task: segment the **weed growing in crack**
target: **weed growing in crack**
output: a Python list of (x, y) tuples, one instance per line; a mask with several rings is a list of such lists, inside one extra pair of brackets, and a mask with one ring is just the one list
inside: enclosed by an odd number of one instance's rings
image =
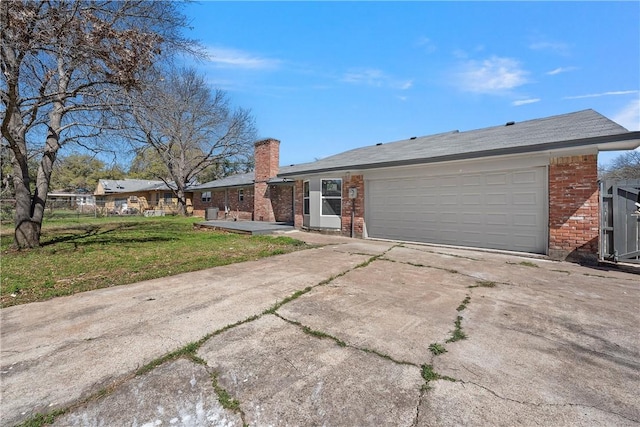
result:
[(470, 301), (470, 296), (467, 296), (463, 301), (457, 308), (456, 310), (460, 312), (461, 311), (462, 311), (466, 308)]
[(432, 268), (442, 270), (448, 272), (452, 274), (459, 274), (458, 270), (432, 266), (421, 264), (420, 263), (406, 262), (406, 264), (417, 267)]
[(184, 356), (196, 363), (201, 364), (206, 364), (206, 362), (195, 354), (198, 349), (201, 345), (200, 341), (187, 344), (183, 347), (158, 358), (150, 362), (137, 370), (135, 374), (137, 376), (145, 374), (157, 367), (167, 362)]
[(536, 264), (532, 262), (528, 261), (522, 261), (518, 263), (512, 262), (507, 262), (507, 264), (512, 265), (519, 265), (529, 267), (537, 268), (540, 267)]
[(446, 348), (442, 345), (438, 343), (433, 343), (429, 345), (429, 349), (433, 355), (439, 355), (447, 352)]
[(37, 414), (21, 423), (16, 427), (40, 427), (52, 424), (56, 417), (60, 416), (66, 413), (68, 411), (65, 409), (60, 409), (47, 414)]
[(323, 339), (326, 338), (334, 340), (338, 346), (342, 347), (346, 347), (347, 344), (343, 341), (329, 334), (322, 332), (323, 331), (314, 330), (306, 326), (300, 325), (304, 333), (313, 336), (317, 338)]
[(470, 288), (477, 288), (481, 287), (488, 288), (492, 288), (496, 287), (497, 284), (495, 282), (486, 280), (482, 280), (480, 281), (476, 281), (476, 285), (471, 285), (467, 287)]
[(463, 332), (461, 324), (463, 318), (461, 316), (457, 316), (455, 323), (454, 322), (455, 328), (451, 336), (446, 342), (446, 343), (450, 343), (465, 339), (466, 339), (466, 334)]
[(422, 388), (423, 391), (429, 390), (431, 389), (430, 382), (438, 380), (445, 380), (449, 381), (456, 382), (456, 379), (448, 376), (443, 376), (435, 372), (432, 365), (425, 364), (421, 366), (421, 375), (425, 382)]
[[(279, 308), (288, 303), (292, 301), (309, 292), (314, 288), (311, 287), (307, 287), (302, 290), (296, 291), (291, 295), (285, 298), (281, 301), (276, 303), (271, 307), (262, 312), (262, 314), (274, 314)], [(335, 278), (329, 278), (327, 282), (328, 283)], [(320, 284), (326, 284), (325, 282)]]
[(219, 385), (218, 377), (216, 373), (211, 374), (212, 385), (217, 396), (219, 402), (223, 408), (234, 411), (242, 413), (240, 409), (240, 403), (238, 400), (231, 397), (227, 390), (226, 390)]

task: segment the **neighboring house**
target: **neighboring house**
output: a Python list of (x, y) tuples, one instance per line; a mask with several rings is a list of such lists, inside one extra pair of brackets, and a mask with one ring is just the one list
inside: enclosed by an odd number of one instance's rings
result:
[[(171, 189), (163, 181), (131, 179), (114, 180), (110, 179), (100, 179), (94, 193), (97, 206), (104, 208), (109, 212), (114, 212), (121, 213), (126, 210), (134, 209), (140, 212), (151, 210), (161, 210), (168, 213), (178, 213), (178, 200)], [(187, 191), (187, 211), (190, 212), (192, 207), (191, 205), (192, 193)]]
[[(599, 151), (634, 149), (640, 145), (640, 132), (631, 132), (593, 110), (584, 111), (465, 132), (455, 131), (355, 149), (310, 163), (277, 169), (279, 141), (267, 140), (256, 143), (256, 174), (232, 177), (195, 187), (195, 213), (203, 213), (202, 189), (212, 194), (208, 205), (232, 209), (235, 192), (242, 189), (244, 195), (252, 193), (254, 201), (244, 200), (245, 204), (236, 208), (248, 219), (273, 221), (276, 213), (293, 206), (293, 218), (296, 228), (332, 231), (354, 236), (506, 250), (545, 254), (557, 259), (579, 259), (597, 257), (599, 233), (599, 206), (597, 172), (597, 156)], [(293, 182), (293, 202), (284, 196)], [(231, 179), (239, 180), (230, 186)]]
[(47, 193), (47, 207), (71, 209), (82, 209), (85, 207), (89, 207), (93, 208), (95, 205), (95, 198), (93, 194), (84, 192), (76, 192), (76, 193), (61, 191), (55, 191)]

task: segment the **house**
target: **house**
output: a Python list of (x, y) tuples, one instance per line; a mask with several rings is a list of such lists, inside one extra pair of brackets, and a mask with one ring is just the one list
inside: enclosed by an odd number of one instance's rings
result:
[(597, 172), (597, 156), (599, 151), (634, 149), (640, 145), (640, 132), (631, 132), (593, 110), (583, 111), (464, 132), (455, 131), (359, 148), (309, 163), (277, 169), (279, 141), (267, 140), (256, 143), (256, 173), (202, 185), (196, 190), (194, 212), (200, 212), (203, 201), (198, 198), (210, 199), (210, 205), (230, 209), (235, 206), (243, 218), (273, 221), (276, 212), (287, 213), (290, 208), (296, 228), (337, 232), (348, 236), (443, 244), (544, 254), (556, 259), (581, 259), (597, 257), (599, 233), (599, 206)]
[(46, 203), (48, 208), (77, 209), (81, 211), (84, 209), (93, 209), (95, 205), (95, 198), (93, 194), (85, 192), (52, 191), (47, 194), (47, 201)]
[[(109, 212), (122, 213), (126, 211), (134, 210), (140, 212), (152, 210), (159, 210), (169, 213), (178, 213), (178, 200), (172, 190), (165, 182), (157, 180), (124, 179), (120, 180), (106, 179), (100, 179), (94, 193), (97, 207), (104, 208)], [(191, 209), (192, 192), (187, 193), (187, 207), (188, 213)]]
[[(193, 209), (193, 215), (213, 219), (253, 220), (260, 221), (294, 223), (294, 180), (281, 178), (277, 174), (288, 172), (292, 167), (279, 167), (279, 147), (280, 141), (273, 139), (266, 139), (255, 143), (254, 159), (255, 163), (255, 170), (248, 173), (238, 174), (192, 187), (194, 192)], [(214, 211), (214, 218), (206, 214)]]

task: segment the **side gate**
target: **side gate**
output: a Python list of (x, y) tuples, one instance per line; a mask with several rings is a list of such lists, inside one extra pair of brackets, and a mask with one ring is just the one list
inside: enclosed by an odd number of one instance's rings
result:
[(600, 181), (600, 258), (617, 262), (640, 263), (640, 178), (630, 180), (606, 181)]

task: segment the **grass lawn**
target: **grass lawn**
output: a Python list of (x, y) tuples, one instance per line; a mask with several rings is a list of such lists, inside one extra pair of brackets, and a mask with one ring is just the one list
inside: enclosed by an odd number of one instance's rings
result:
[(44, 220), (41, 247), (33, 250), (17, 251), (10, 249), (13, 239), (13, 224), (3, 224), (0, 234), (1, 266), (0, 281), (0, 307), (4, 307), (49, 299), (57, 296), (68, 295), (89, 290), (130, 283), (290, 252), (305, 248), (304, 243), (288, 237), (252, 236), (194, 229), (192, 225), (200, 220), (196, 218), (164, 217), (125, 217), (121, 218), (69, 218)]

